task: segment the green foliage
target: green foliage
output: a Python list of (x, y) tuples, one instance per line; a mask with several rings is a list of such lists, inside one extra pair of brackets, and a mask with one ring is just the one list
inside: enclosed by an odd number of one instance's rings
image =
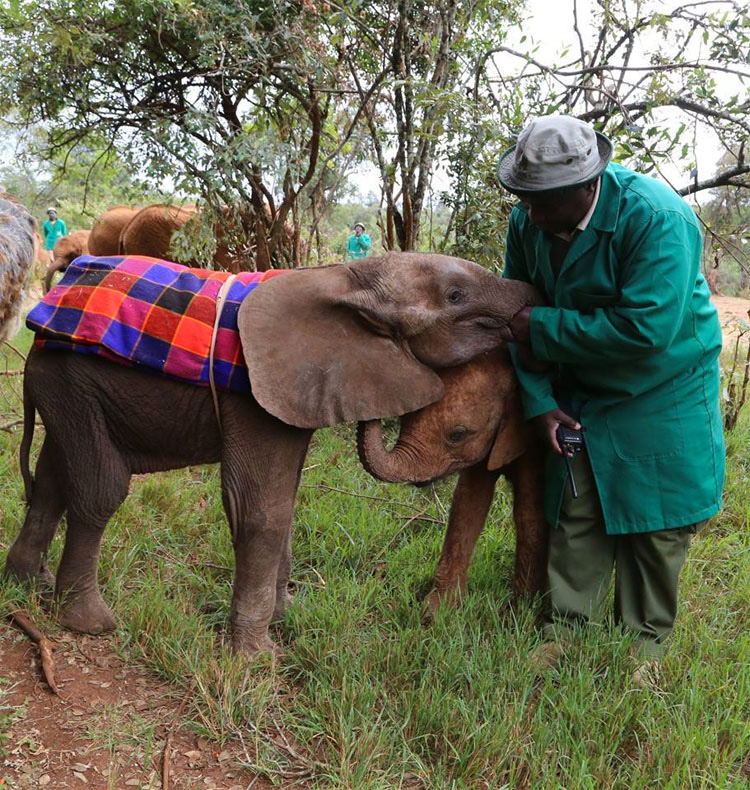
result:
[(65, 220), (69, 231), (90, 228), (94, 219), (107, 209), (118, 204), (135, 206), (161, 202), (170, 202), (171, 196), (154, 189), (133, 176), (129, 165), (112, 149), (94, 138), (78, 145), (71, 155), (48, 160), (41, 158), (39, 134), (24, 143), (19, 142), (17, 159), (0, 169), (0, 182), (5, 190), (16, 196), (41, 223), (45, 218), (46, 208), (56, 206), (59, 216)]

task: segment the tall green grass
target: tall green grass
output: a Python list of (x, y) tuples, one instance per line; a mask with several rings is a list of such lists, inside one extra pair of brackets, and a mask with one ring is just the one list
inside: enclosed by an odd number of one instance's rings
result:
[[(628, 638), (610, 625), (582, 631), (566, 664), (539, 680), (532, 673), (528, 654), (537, 642), (534, 604), (511, 605), (509, 586), (514, 544), (509, 491), (501, 484), (470, 572), (469, 593), (460, 608), (441, 610), (430, 627), (423, 626), (420, 596), (427, 590), (441, 546), (453, 481), (422, 489), (378, 484), (363, 471), (355, 458), (352, 428), (345, 426), (316, 433), (308, 458), (295, 515), (293, 578), (295, 601), (284, 622), (273, 627), (273, 636), (285, 651), (275, 663), (266, 657), (250, 664), (229, 654), (227, 639), (233, 560), (230, 538), (222, 511), (217, 468), (204, 467), (139, 478), (106, 532), (99, 571), (103, 593), (118, 617), (120, 651), (182, 689), (195, 685), (188, 717), (198, 733), (220, 740), (241, 739), (253, 769), (280, 783), (304, 782), (315, 788), (458, 790), (462, 788), (747, 788), (750, 784), (750, 421), (747, 413), (729, 440), (725, 511), (696, 537), (684, 572), (680, 615), (658, 693), (635, 690), (629, 682)], [(23, 519), (22, 488), (16, 460), (20, 431), (0, 434), (0, 554), (9, 546)], [(22, 602), (51, 633), (58, 627), (18, 584), (0, 586), (0, 608)], [(20, 389), (20, 377), (3, 379), (1, 404), (10, 422)], [(52, 548), (53, 565), (62, 551), (59, 535)], [(30, 340), (25, 336), (14, 342), (25, 348)]]

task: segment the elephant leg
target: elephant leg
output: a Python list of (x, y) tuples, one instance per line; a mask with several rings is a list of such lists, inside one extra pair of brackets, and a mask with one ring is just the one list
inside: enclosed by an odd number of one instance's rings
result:
[[(251, 655), (276, 649), (268, 633), (268, 627), (274, 616), (283, 608), (290, 565), (290, 546), (294, 501), (302, 466), (312, 432), (291, 427), (264, 414), (261, 419), (234, 419), (236, 415), (228, 415), (224, 425), (224, 449), (222, 459), (222, 488), (225, 508), (232, 531), (236, 562), (234, 590), (231, 610), (232, 642), (235, 652)], [(231, 441), (232, 435), (241, 435), (243, 440)]]
[(432, 589), (427, 598), (426, 603), (428, 617), (437, 610), (442, 602), (455, 600), (466, 590), (468, 569), (475, 546), (484, 525), (492, 500), (499, 470), (486, 470), (486, 462), (482, 461), (461, 472), (454, 492), (446, 535), (442, 552), (435, 575)]
[(516, 549), (514, 575), (512, 585), (515, 596), (532, 595), (541, 590), (545, 582), (548, 534), (548, 528), (543, 509), (544, 491), (543, 460), (536, 451), (529, 451), (507, 467), (506, 474), (513, 487), (514, 501), (514, 519), (516, 527)]
[(288, 588), (289, 580), (291, 574), (292, 554), (291, 537), (292, 539), (292, 530), (290, 526), (280, 558), (277, 572), (276, 587), (276, 597), (274, 610), (272, 620), (274, 622), (283, 620), (287, 608), (292, 602), (293, 598)]
[(5, 572), (22, 580), (34, 581), (39, 580), (53, 588), (55, 581), (53, 575), (46, 565), (46, 556), (65, 507), (64, 487), (61, 478), (61, 467), (56, 449), (51, 438), (46, 436), (36, 465), (35, 478), (31, 498), (24, 523), (16, 539), (10, 548), (6, 559)]
[(64, 550), (58, 570), (55, 595), (61, 602), (61, 624), (68, 629), (80, 632), (95, 634), (114, 629), (116, 620), (101, 596), (97, 578), (98, 559), (104, 530), (112, 515), (127, 496), (131, 473), (113, 450), (105, 456), (76, 455), (86, 459), (86, 469), (71, 469), (71, 491), (68, 497), (67, 526)]

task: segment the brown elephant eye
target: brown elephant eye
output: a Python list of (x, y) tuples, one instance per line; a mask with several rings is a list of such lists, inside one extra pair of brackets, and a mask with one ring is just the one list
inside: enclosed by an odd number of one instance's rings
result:
[(457, 443), (465, 439), (469, 432), (465, 427), (460, 426), (453, 429), (448, 435), (448, 440), (452, 443)]
[(453, 303), (457, 303), (463, 300), (465, 295), (463, 290), (457, 288), (449, 291), (447, 297), (449, 302)]

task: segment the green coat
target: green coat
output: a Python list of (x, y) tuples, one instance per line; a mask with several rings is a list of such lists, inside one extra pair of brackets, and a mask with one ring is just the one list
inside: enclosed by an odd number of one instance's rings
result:
[(352, 260), (368, 257), (371, 244), (370, 236), (363, 232), (358, 238), (355, 233), (349, 237), (347, 251), (347, 259)]
[[(720, 508), (724, 474), (724, 446), (719, 400), (720, 325), (700, 268), (702, 239), (694, 212), (675, 192), (655, 180), (611, 163), (602, 176), (599, 199), (588, 227), (573, 239), (556, 281), (550, 265), (550, 238), (530, 223), (525, 208), (517, 204), (510, 217), (504, 277), (531, 281), (545, 296), (549, 307), (533, 307), (530, 320), (531, 347), (536, 358), (553, 363), (554, 374), (530, 373), (517, 364), (527, 419), (558, 407), (554, 392), (566, 392), (570, 408), (585, 427), (584, 436), (597, 483), (608, 534), (627, 534), (686, 526), (714, 515)], [(549, 523), (556, 526), (567, 473), (562, 458), (549, 452), (544, 509)]]
[(53, 249), (58, 239), (67, 235), (67, 230), (66, 223), (59, 218), (53, 223), (48, 219), (44, 221), (43, 225), (44, 245), (44, 249), (49, 250)]

